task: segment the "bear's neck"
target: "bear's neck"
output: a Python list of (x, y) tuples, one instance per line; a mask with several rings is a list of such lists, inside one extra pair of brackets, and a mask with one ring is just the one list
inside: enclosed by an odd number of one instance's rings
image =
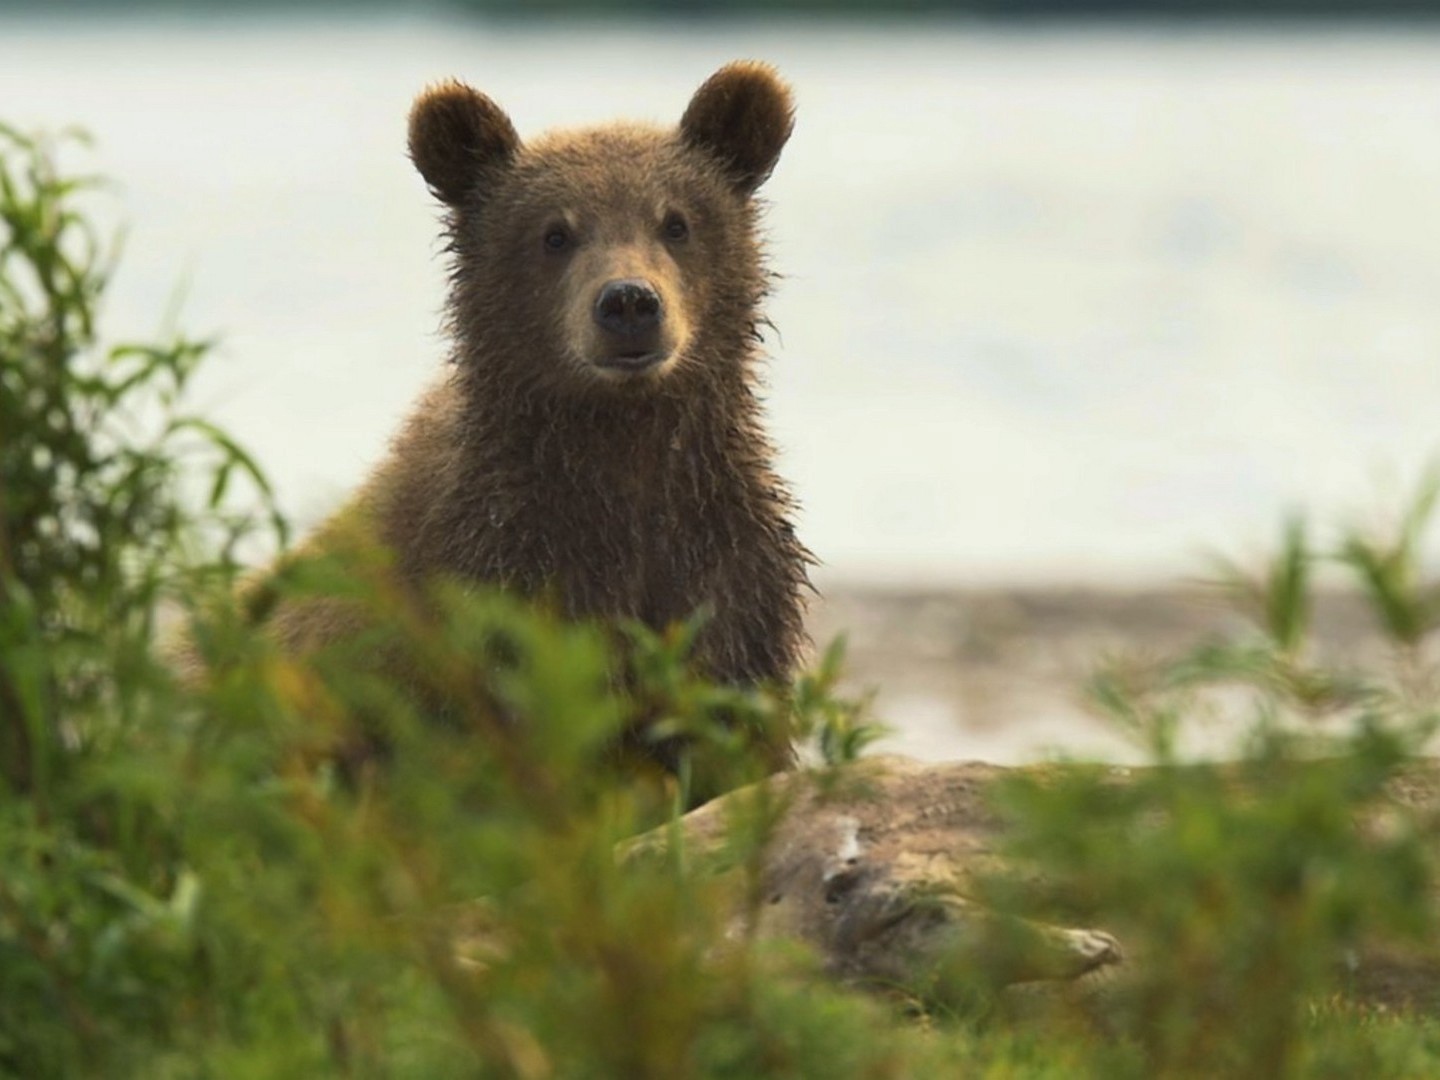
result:
[(524, 482), (537, 498), (549, 502), (563, 492), (571, 499), (595, 498), (609, 503), (619, 498), (653, 496), (674, 498), (742, 480), (747, 471), (768, 463), (769, 451), (760, 428), (759, 405), (738, 364), (731, 360), (729, 378), (676, 375), (663, 387), (613, 387), (605, 385), (574, 390), (533, 387), (511, 394), (496, 391), (493, 381), (461, 377), (465, 422), (464, 451), (485, 476), (503, 474)]
[(373, 488), (371, 504), (383, 517), (382, 527), (407, 576), (419, 581), (439, 575), (492, 584), (551, 599), (569, 616), (630, 618), (658, 627), (688, 617), (704, 604), (717, 611), (700, 649), (716, 676), (741, 681), (780, 676), (792, 661), (801, 636), (798, 607), (807, 556), (789, 528), (789, 495), (770, 467), (771, 451), (759, 422), (759, 406), (746, 378), (749, 355), (733, 365), (734, 382), (687, 386), (681, 379), (646, 394), (547, 395), (507, 392), (462, 366), (427, 402), (397, 446), (395, 465)]
[[(648, 574), (646, 567), (676, 557), (714, 562), (718, 551), (743, 543), (738, 530), (770, 527), (784, 510), (782, 491), (770, 468), (770, 449), (759, 424), (759, 406), (737, 363), (733, 382), (711, 379), (689, 387), (681, 380), (646, 393), (509, 393), (461, 364), (452, 387), (456, 397), (446, 437), (429, 440), (433, 476), (411, 474), (424, 491), (413, 505), (396, 499), (394, 514), (422, 518), (423, 542), (407, 547), (415, 574), (443, 572), (537, 590), (570, 580), (577, 593), (565, 606), (576, 611), (632, 609), (616, 597), (581, 599), (578, 595), (601, 585), (608, 591), (627, 574)], [(417, 527), (412, 521), (393, 521), (391, 532), (404, 533)]]

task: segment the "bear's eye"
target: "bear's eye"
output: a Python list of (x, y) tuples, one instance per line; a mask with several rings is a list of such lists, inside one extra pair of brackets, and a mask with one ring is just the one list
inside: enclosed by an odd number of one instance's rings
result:
[(689, 237), (689, 227), (684, 217), (678, 213), (671, 213), (665, 220), (663, 227), (664, 236), (671, 241), (683, 241)]
[(548, 252), (555, 253), (564, 252), (571, 244), (572, 238), (568, 229), (562, 225), (555, 225), (547, 229), (543, 238), (544, 247)]

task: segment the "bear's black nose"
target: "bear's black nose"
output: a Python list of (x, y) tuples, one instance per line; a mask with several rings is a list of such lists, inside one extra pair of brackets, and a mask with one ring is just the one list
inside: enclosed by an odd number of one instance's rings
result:
[(609, 282), (602, 288), (595, 305), (594, 316), (596, 323), (607, 332), (633, 338), (654, 331), (660, 323), (662, 311), (661, 298), (648, 282), (637, 279), (622, 279)]

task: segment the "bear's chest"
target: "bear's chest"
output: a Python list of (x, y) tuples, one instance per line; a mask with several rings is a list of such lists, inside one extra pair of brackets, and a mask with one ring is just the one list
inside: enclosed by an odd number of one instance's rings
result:
[[(456, 476), (465, 498), (443, 500), (446, 507), (463, 504), (468, 508), (443, 515), (434, 530), (451, 572), (553, 600), (569, 616), (605, 619), (634, 618), (657, 628), (688, 617), (705, 604), (721, 619), (730, 599), (761, 569), (766, 539), (762, 501), (721, 445), (683, 436), (683, 425), (670, 424), (637, 431), (574, 424), (546, 429), (545, 436), (526, 443), (524, 457), (516, 451), (470, 466)], [(581, 431), (593, 437), (582, 441), (574, 437)]]
[(734, 570), (730, 563), (743, 547), (733, 542), (735, 523), (727, 508), (734, 503), (703, 479), (652, 474), (645, 478), (630, 474), (621, 480), (590, 491), (571, 491), (565, 512), (540, 525), (550, 558), (539, 576), (561, 595), (565, 608), (575, 616), (632, 617), (658, 627), (689, 616), (699, 605), (716, 603), (716, 584)]

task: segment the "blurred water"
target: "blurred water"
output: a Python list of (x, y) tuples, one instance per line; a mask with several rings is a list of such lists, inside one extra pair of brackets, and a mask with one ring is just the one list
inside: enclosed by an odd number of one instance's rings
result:
[(775, 298), (771, 412), (785, 467), (804, 503), (803, 536), (838, 577), (1127, 580), (1190, 571), (1202, 546), (1260, 539), (1286, 507), (1364, 508), (1376, 478), (1405, 478), (1436, 448), (1440, 379), (1440, 34), (1421, 30), (1320, 32), (1005, 31), (947, 24), (877, 28), (782, 24), (475, 25), (434, 21), (152, 23), (0, 20), (0, 117), (23, 128), (81, 123), (100, 140), (89, 164), (119, 180), (128, 251), (109, 313), (124, 332), (152, 333), (183, 277), (182, 325), (223, 338), (222, 358), (199, 390), (203, 403), (261, 453), (292, 512), (313, 521), (362, 476), (444, 351), (435, 329), (442, 282), (431, 204), (403, 154), (405, 111), (423, 83), (455, 74), (506, 104), (522, 133), (624, 114), (671, 122), (706, 73), (737, 55), (771, 59), (797, 87), (800, 124), (769, 190), (774, 263), (786, 275)]

